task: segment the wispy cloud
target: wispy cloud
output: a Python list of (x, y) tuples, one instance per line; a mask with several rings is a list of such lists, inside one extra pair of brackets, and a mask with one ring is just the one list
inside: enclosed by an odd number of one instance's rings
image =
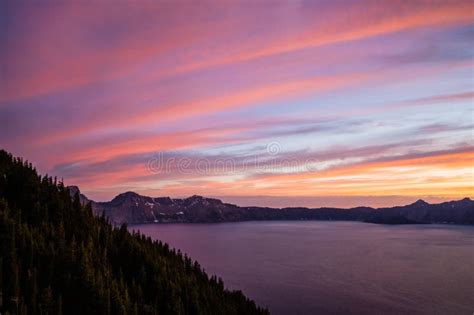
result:
[[(414, 193), (445, 195), (467, 194), (472, 185), (467, 180), (472, 139), (472, 80), (473, 62), (472, 1), (358, 2), (297, 1), (276, 3), (183, 2), (178, 5), (167, 2), (117, 3), (45, 3), (41, 5), (8, 1), (0, 3), (0, 142), (3, 147), (36, 162), (41, 171), (55, 174), (105, 196), (123, 189), (161, 189), (168, 194), (201, 193), (212, 191), (214, 195), (319, 195), (323, 194), (366, 195), (374, 193), (410, 195)], [(194, 164), (203, 158), (215, 163), (219, 159), (231, 159), (241, 167), (250, 156), (261, 155), (261, 167), (280, 163), (279, 169), (259, 171), (255, 165), (235, 174), (220, 171), (209, 174), (181, 174), (175, 169), (159, 178), (146, 169), (147, 161), (160, 152), (176, 158), (186, 157)], [(280, 165), (285, 160), (294, 159), (298, 167), (313, 159), (318, 172)], [(265, 156), (267, 145), (272, 142), (281, 144), (283, 151), (273, 156)], [(453, 152), (458, 147), (468, 148), (466, 152)], [(442, 157), (459, 159), (457, 164)], [(433, 159), (421, 154), (433, 154)]]

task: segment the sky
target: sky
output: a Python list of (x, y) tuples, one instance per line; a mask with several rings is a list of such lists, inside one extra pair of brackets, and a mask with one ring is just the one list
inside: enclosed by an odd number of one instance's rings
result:
[(474, 3), (470, 1), (289, 1), (92, 1), (1, 1), (0, 6), (0, 147), (35, 164), (39, 172), (63, 179), (66, 185), (78, 185), (90, 199), (105, 201), (124, 191), (134, 191), (144, 195), (182, 197), (193, 195), (214, 196), (243, 205), (300, 206), (382, 206), (404, 204), (420, 198), (433, 202), (474, 196), (473, 100), (474, 96)]

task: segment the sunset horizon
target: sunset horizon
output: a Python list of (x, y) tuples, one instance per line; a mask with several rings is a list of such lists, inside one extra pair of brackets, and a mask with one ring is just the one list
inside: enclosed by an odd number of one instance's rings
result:
[[(0, 140), (6, 150), (35, 162), (39, 171), (62, 178), (67, 185), (77, 185), (90, 199), (105, 201), (126, 190), (153, 196), (181, 197), (197, 194), (265, 203), (265, 198), (273, 198), (272, 205), (277, 206), (279, 200), (293, 200), (298, 207), (298, 197), (315, 198), (315, 204), (332, 206), (379, 205), (392, 206), (422, 198), (441, 201), (473, 197), (474, 155), (472, 110), (473, 98), (472, 1), (363, 2), (283, 2), (271, 6), (264, 3), (183, 2), (178, 7), (170, 2), (121, 2), (110, 7), (106, 1), (94, 4), (46, 3), (35, 5), (8, 1), (0, 4), (1, 19)], [(162, 156), (170, 167), (164, 173), (150, 168)], [(219, 169), (218, 162), (233, 164), (232, 169)]]

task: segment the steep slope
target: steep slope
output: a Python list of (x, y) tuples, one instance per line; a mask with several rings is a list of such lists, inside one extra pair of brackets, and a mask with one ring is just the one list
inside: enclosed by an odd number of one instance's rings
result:
[[(222, 280), (207, 275), (196, 262), (163, 244), (139, 234), (130, 234), (126, 226), (114, 228), (105, 217), (94, 215), (90, 206), (80, 204), (88, 200), (81, 198), (78, 189), (68, 189), (51, 177), (40, 177), (30, 163), (14, 158), (4, 151), (0, 151), (0, 314), (230, 314), (260, 314), (268, 312), (259, 308), (239, 291), (231, 292), (225, 289)], [(129, 194), (116, 199), (114, 204), (126, 203), (137, 198)]]

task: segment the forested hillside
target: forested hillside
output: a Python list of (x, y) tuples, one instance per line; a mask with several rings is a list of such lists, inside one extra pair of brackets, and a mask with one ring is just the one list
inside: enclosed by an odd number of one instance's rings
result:
[(0, 314), (188, 314), (252, 314), (267, 313), (245, 297), (242, 293), (225, 290), (222, 280), (207, 276), (198, 263), (163, 244), (139, 234), (130, 234), (126, 226), (115, 228), (104, 217), (93, 216), (90, 205), (82, 206), (78, 195), (71, 199), (67, 188), (60, 182), (48, 176), (39, 176), (31, 164), (14, 157), (2, 150), (0, 154), (0, 270)]

